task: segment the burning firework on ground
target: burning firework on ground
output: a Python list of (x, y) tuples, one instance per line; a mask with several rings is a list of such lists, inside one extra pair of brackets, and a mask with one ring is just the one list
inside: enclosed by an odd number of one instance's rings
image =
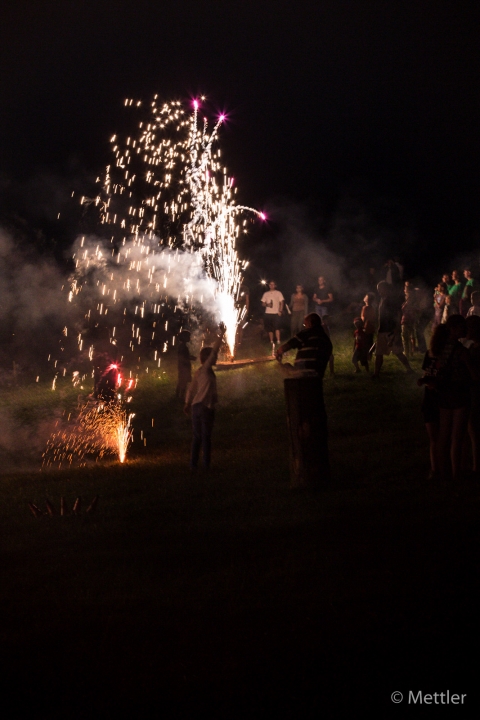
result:
[(125, 462), (126, 453), (132, 438), (132, 431), (131, 422), (134, 416), (131, 412), (129, 415), (120, 402), (101, 403), (90, 401), (80, 408), (78, 415), (71, 426), (52, 434), (43, 455), (43, 467), (55, 465), (60, 469), (64, 463), (85, 465), (90, 456), (100, 459), (105, 456), (116, 456), (121, 463)]

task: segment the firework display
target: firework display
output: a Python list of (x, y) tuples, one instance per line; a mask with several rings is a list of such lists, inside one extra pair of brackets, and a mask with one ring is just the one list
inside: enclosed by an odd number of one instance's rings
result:
[(43, 455), (43, 467), (54, 465), (61, 469), (63, 464), (71, 464), (75, 461), (81, 465), (86, 463), (89, 458), (101, 459), (105, 456), (113, 456), (123, 463), (125, 459), (127, 450), (132, 438), (132, 431), (131, 422), (134, 417), (133, 413), (128, 414), (119, 402), (104, 403), (91, 401), (81, 407), (76, 418), (71, 426), (52, 434)]
[[(148, 112), (148, 119), (140, 121), (138, 138), (113, 136), (111, 142), (114, 161), (107, 167), (100, 191), (96, 198), (81, 198), (84, 204), (98, 209), (103, 230), (110, 234), (110, 247), (107, 252), (97, 243), (94, 248), (88, 238), (82, 238), (75, 250), (76, 272), (71, 284), (70, 299), (79, 293), (94, 269), (97, 287), (101, 287), (102, 299), (88, 319), (101, 325), (112, 306), (127, 299), (130, 307), (124, 307), (124, 316), (137, 303), (130, 347), (137, 346), (142, 329), (138, 318), (165, 316), (164, 307), (171, 300), (188, 315), (196, 304), (205, 307), (227, 326), (226, 337), (230, 352), (234, 354), (236, 329), (246, 310), (237, 304), (242, 272), (248, 263), (239, 259), (237, 244), (240, 234), (246, 231), (247, 214), (265, 218), (261, 212), (235, 204), (236, 187), (221, 162), (218, 134), (225, 117), (221, 114), (210, 133), (207, 120), (199, 121), (199, 101), (195, 100), (190, 117), (179, 101), (159, 104), (155, 96)], [(148, 332), (154, 333), (154, 319)], [(112, 326), (110, 341), (115, 343)]]
[[(242, 273), (248, 263), (239, 259), (236, 242), (254, 216), (265, 218), (261, 212), (235, 204), (236, 187), (221, 162), (218, 134), (225, 117), (221, 114), (210, 132), (207, 120), (199, 120), (199, 101), (195, 101), (189, 114), (180, 102), (158, 103), (156, 96), (145, 114), (141, 103), (125, 102), (142, 114), (138, 136), (111, 137), (113, 161), (98, 182), (101, 187), (95, 198), (82, 197), (85, 213), (95, 213), (101, 233), (79, 236), (73, 247), (74, 269), (67, 288), (71, 322), (63, 330), (62, 351), (84, 361), (84, 369), (93, 366), (92, 378), (100, 370), (105, 378), (118, 370), (112, 359), (131, 370), (126, 392), (138, 378), (138, 372), (161, 364), (161, 357), (183, 324), (211, 317), (224, 323), (226, 341), (230, 355), (234, 356), (237, 327), (244, 320), (245, 306), (239, 299)], [(111, 403), (98, 391), (96, 378), (95, 405), (88, 403), (80, 409), (72, 427), (52, 435), (44, 455), (44, 465), (78, 462), (93, 455), (115, 454), (122, 463), (132, 436), (131, 417), (116, 396), (113, 380)], [(79, 380), (81, 374), (76, 370), (74, 382)]]

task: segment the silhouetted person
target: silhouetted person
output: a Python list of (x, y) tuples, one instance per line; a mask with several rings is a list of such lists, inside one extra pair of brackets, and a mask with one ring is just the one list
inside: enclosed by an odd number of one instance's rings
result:
[(398, 267), (392, 258), (389, 258), (386, 262), (384, 266), (383, 273), (384, 281), (388, 283), (393, 288), (397, 289), (401, 285), (401, 281), (400, 272)]
[(220, 334), (212, 347), (203, 347), (200, 353), (201, 365), (194, 374), (192, 382), (188, 388), (185, 403), (184, 412), (192, 417), (193, 436), (190, 467), (194, 471), (197, 467), (201, 449), (203, 454), (203, 465), (206, 470), (210, 468), (211, 452), (211, 442), (215, 413), (215, 406), (218, 399), (217, 394), (216, 377), (213, 370), (225, 331), (225, 326), (219, 326)]
[(333, 299), (333, 294), (330, 288), (327, 284), (324, 277), (320, 276), (318, 279), (318, 287), (312, 298), (315, 308), (315, 312), (321, 317), (328, 314), (331, 314)]
[(176, 397), (183, 402), (185, 398), (187, 388), (192, 379), (191, 361), (197, 358), (191, 354), (187, 345), (190, 341), (191, 335), (189, 331), (183, 330), (178, 334), (177, 359), (177, 364), (178, 374), (176, 390)]
[(423, 377), (417, 380), (417, 384), (424, 387), (424, 395), (421, 408), (429, 441), (430, 469), (428, 480), (440, 479), (440, 452), (438, 444), (440, 411), (439, 406), (439, 394), (436, 387), (436, 381), (439, 364), (439, 358), (448, 339), (449, 331), (445, 324), (439, 324), (435, 329), (431, 337), (429, 349), (426, 353), (422, 365)]
[(114, 364), (110, 364), (104, 371), (95, 385), (94, 395), (95, 399), (108, 403), (115, 401), (117, 396), (117, 388), (118, 366)]
[[(468, 429), (472, 447), (472, 469), (476, 480), (480, 477), (480, 317), (472, 313), (466, 319), (467, 338), (471, 343), (468, 352), (474, 376), (471, 385), (471, 404)], [(480, 293), (474, 292), (472, 296)]]
[(322, 325), (322, 319), (315, 313), (311, 313), (304, 318), (304, 329), (278, 348), (276, 354), (277, 360), (281, 360), (284, 353), (291, 349), (296, 349), (298, 350), (293, 368), (296, 372), (309, 375), (316, 375), (322, 380), (333, 349), (332, 344)]
[(417, 318), (416, 327), (417, 345), (419, 352), (424, 353), (427, 351), (427, 346), (425, 338), (425, 332), (434, 315), (431, 299), (431, 291), (424, 286), (415, 287), (415, 303), (417, 310)]
[(330, 476), (327, 418), (323, 395), (323, 378), (326, 367), (332, 354), (332, 344), (323, 327), (321, 318), (314, 312), (305, 317), (303, 330), (279, 347), (276, 354), (277, 360), (281, 361), (283, 354), (291, 349), (298, 349), (294, 365), (281, 365), (287, 370), (291, 370), (292, 378), (285, 379), (285, 391), (290, 433), (291, 453), (295, 459), (292, 464), (292, 482), (300, 485), (327, 481)]
[(400, 331), (400, 309), (396, 300), (392, 295), (393, 291), (390, 286), (385, 280), (378, 284), (377, 289), (381, 299), (378, 310), (378, 320), (379, 320), (375, 352), (375, 369), (373, 379), (378, 378), (383, 362), (384, 355), (394, 354), (406, 369), (408, 373), (414, 373), (403, 351), (403, 346)]
[(356, 373), (360, 373), (359, 363), (364, 367), (367, 373), (369, 372), (368, 357), (369, 350), (371, 346), (369, 336), (365, 333), (363, 320), (360, 317), (355, 318), (353, 323), (355, 328), (354, 335), (354, 350), (352, 360)]
[(291, 332), (292, 336), (296, 335), (302, 329), (305, 316), (308, 314), (308, 297), (305, 293), (302, 285), (296, 285), (296, 291), (291, 296), (289, 306), (291, 313)]
[(458, 340), (466, 336), (466, 321), (460, 314), (450, 316), (445, 324), (448, 333), (438, 349), (438, 366), (435, 386), (438, 394), (438, 401), (440, 410), (438, 443), (440, 460), (439, 467), (440, 473), (443, 480), (452, 479), (456, 481), (460, 479), (462, 450), (467, 431), (470, 406), (470, 387), (474, 378), (468, 350)]

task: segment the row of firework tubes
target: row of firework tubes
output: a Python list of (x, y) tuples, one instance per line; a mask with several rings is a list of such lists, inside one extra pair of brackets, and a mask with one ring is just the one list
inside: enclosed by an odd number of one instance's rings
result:
[[(70, 514), (65, 502), (63, 495), (60, 499), (60, 507), (58, 512), (57, 509), (47, 498), (45, 502), (46, 511), (44, 511), (32, 502), (28, 502), (28, 507), (35, 518), (47, 515), (51, 517), (59, 515), (60, 516), (65, 516), (69, 514), (76, 515), (81, 514), (81, 509), (82, 501), (80, 496), (76, 498)], [(93, 513), (97, 505), (99, 498), (97, 494), (86, 509), (86, 514), (90, 514)]]

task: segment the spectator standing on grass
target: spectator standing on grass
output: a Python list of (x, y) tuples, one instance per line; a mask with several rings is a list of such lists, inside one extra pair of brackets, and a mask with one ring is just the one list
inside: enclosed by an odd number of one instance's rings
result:
[(218, 354), (225, 331), (225, 326), (219, 325), (219, 334), (212, 347), (203, 347), (200, 353), (200, 359), (201, 365), (194, 374), (192, 382), (188, 388), (185, 403), (184, 412), (192, 418), (193, 435), (190, 466), (193, 471), (197, 468), (201, 449), (203, 454), (203, 466), (207, 471), (210, 467), (211, 455), (211, 442), (215, 413), (215, 406), (218, 401), (216, 379), (213, 367), (216, 363)]
[(430, 470), (428, 479), (440, 479), (440, 463), (438, 442), (439, 430), (439, 396), (436, 387), (436, 379), (438, 368), (438, 359), (448, 338), (449, 331), (445, 324), (436, 327), (431, 337), (429, 349), (426, 353), (422, 364), (423, 376), (416, 382), (420, 387), (424, 386), (424, 395), (421, 408), (429, 440)]
[(463, 288), (462, 296), (460, 302), (460, 314), (464, 317), (466, 317), (471, 306), (472, 305), (471, 298), (473, 291), (478, 290), (478, 283), (473, 277), (471, 269), (468, 268), (464, 270), (464, 275), (466, 282)]
[(291, 295), (289, 306), (291, 312), (291, 316), (290, 320), (291, 324), (291, 335), (294, 336), (302, 329), (303, 325), (304, 319), (308, 313), (308, 297), (305, 293), (302, 285), (297, 285), (295, 293)]
[(269, 339), (274, 349), (275, 341), (280, 344), (280, 330), (281, 320), (284, 304), (284, 298), (282, 293), (276, 289), (276, 283), (273, 281), (269, 281), (269, 290), (264, 293), (261, 300), (262, 304), (265, 309), (264, 320), (265, 329), (269, 334)]
[(432, 328), (433, 329), (439, 325), (442, 321), (443, 313), (445, 305), (445, 301), (448, 294), (447, 285), (443, 282), (439, 282), (434, 291), (434, 299), (433, 303), (434, 307), (434, 318)]
[[(276, 358), (281, 363), (283, 354), (291, 349), (297, 350), (294, 366), (287, 364), (281, 366), (285, 369), (293, 371), (294, 375), (302, 379), (300, 384), (308, 384), (308, 421), (303, 423), (300, 429), (303, 436), (298, 438), (305, 451), (305, 455), (301, 464), (305, 467), (305, 463), (310, 466), (316, 476), (319, 472), (324, 482), (330, 475), (328, 455), (328, 439), (327, 416), (324, 402), (322, 382), (326, 367), (332, 354), (332, 344), (325, 331), (320, 317), (315, 313), (311, 313), (304, 318), (304, 329), (277, 349)], [(315, 460), (314, 465), (308, 458), (313, 456)], [(297, 410), (294, 414), (298, 418)], [(299, 412), (303, 415), (304, 410)]]
[(460, 314), (460, 302), (462, 297), (463, 291), (463, 285), (461, 282), (460, 275), (458, 271), (454, 270), (452, 273), (452, 284), (449, 289), (449, 295), (451, 299), (451, 303)]
[(470, 406), (470, 388), (474, 375), (468, 351), (458, 340), (466, 335), (466, 320), (459, 314), (450, 316), (445, 324), (448, 332), (447, 337), (442, 336), (443, 342), (439, 343), (437, 373), (435, 386), (438, 394), (439, 412), (439, 433), (438, 437), (439, 459), (439, 470), (443, 481), (450, 480), (458, 481), (461, 477), (461, 463), (463, 443), (466, 437)]
[[(480, 479), (480, 317), (473, 314), (466, 318), (467, 340), (471, 343), (468, 351), (474, 377), (471, 386), (471, 403), (468, 428), (472, 449), (472, 470), (476, 479)], [(480, 293), (472, 293), (472, 297), (476, 294)]]
[[(332, 310), (333, 298), (332, 290), (328, 286), (322, 274), (318, 279), (318, 287), (312, 298), (315, 308), (316, 314), (320, 316), (322, 320), (322, 327), (330, 340), (330, 327), (328, 321), (329, 316)], [(328, 364), (332, 377), (335, 373), (335, 360), (332, 352), (328, 360)]]
[(383, 362), (384, 356), (393, 353), (406, 369), (408, 373), (413, 373), (408, 360), (404, 355), (400, 332), (400, 309), (395, 298), (390, 295), (392, 291), (390, 286), (385, 280), (378, 284), (377, 289), (381, 299), (378, 311), (378, 328), (375, 352), (375, 369), (372, 379), (378, 379)]
[(397, 287), (401, 284), (400, 272), (393, 259), (389, 258), (386, 262), (384, 266), (383, 277), (384, 275), (384, 281), (388, 283), (391, 287)]
[(369, 372), (368, 357), (369, 350), (371, 346), (368, 342), (367, 336), (364, 329), (364, 321), (360, 318), (355, 318), (353, 323), (355, 328), (354, 335), (354, 350), (352, 360), (356, 373), (360, 373), (359, 364), (365, 367), (367, 373)]
[(424, 353), (427, 351), (427, 346), (425, 336), (425, 332), (428, 325), (432, 319), (431, 290), (422, 285), (414, 289), (415, 297), (415, 303), (417, 310), (416, 331), (417, 341), (417, 345), (419, 352)]
[(402, 306), (401, 321), (401, 331), (404, 353), (407, 359), (414, 354), (415, 346), (415, 329), (417, 318), (417, 310), (415, 301), (415, 297), (411, 292), (407, 291), (405, 293), (405, 301)]
[(442, 276), (442, 282), (446, 285), (448, 293), (450, 291), (450, 289), (454, 283), (452, 282), (451, 277), (449, 274), (445, 273)]
[(449, 317), (459, 314), (458, 305), (457, 307), (449, 293), (445, 299), (445, 303), (442, 316), (442, 324), (446, 323)]
[(311, 313), (304, 318), (304, 327), (300, 332), (278, 348), (276, 352), (276, 356), (277, 360), (281, 361), (283, 354), (291, 349), (296, 349), (298, 350), (293, 368), (296, 372), (309, 375), (317, 375), (321, 380), (324, 376), (325, 370), (332, 352), (332, 344), (325, 330), (320, 317), (315, 313)]
[(374, 338), (375, 326), (377, 319), (377, 310), (375, 304), (375, 299), (376, 295), (372, 292), (368, 292), (364, 298), (364, 305), (361, 311), (361, 318), (364, 323), (364, 330), (370, 350), (373, 345)]
[(190, 342), (191, 336), (190, 332), (186, 330), (182, 330), (178, 336), (177, 359), (177, 367), (178, 373), (176, 391), (176, 396), (180, 401), (184, 402), (188, 385), (192, 379), (192, 375), (191, 362), (197, 359), (195, 356), (191, 355), (187, 344)]
[(312, 298), (313, 300), (315, 312), (321, 317), (322, 317), (331, 313), (331, 308), (333, 301), (333, 294), (331, 290), (328, 286), (323, 276), (319, 276), (318, 281), (318, 287)]

